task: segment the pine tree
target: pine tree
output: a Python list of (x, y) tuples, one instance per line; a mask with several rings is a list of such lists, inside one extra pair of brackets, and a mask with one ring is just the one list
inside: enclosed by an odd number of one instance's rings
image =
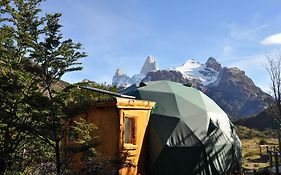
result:
[[(65, 84), (63, 88), (57, 88), (56, 85), (62, 82), (61, 79), (64, 74), (82, 69), (79, 60), (87, 55), (81, 51), (81, 43), (75, 43), (70, 39), (64, 39), (60, 30), (62, 26), (59, 21), (61, 14), (57, 13), (44, 15), (39, 7), (43, 0), (4, 0), (0, 2), (0, 43), (0, 109), (0, 175), (17, 165), (22, 166), (21, 161), (17, 160), (15, 155), (22, 155), (18, 153), (24, 152), (28, 144), (34, 144), (28, 146), (34, 148), (34, 145), (41, 145), (44, 151), (49, 151), (51, 147), (53, 152), (47, 155), (55, 155), (55, 160), (56, 174), (61, 174), (66, 167), (66, 160), (62, 155), (61, 142), (73, 120), (76, 115), (87, 107), (97, 96), (94, 94), (85, 96), (88, 92), (79, 93), (75, 85), (69, 85)], [(33, 160), (24, 163), (24, 168)], [(104, 86), (100, 86), (107, 89), (111, 87)], [(35, 152), (38, 156), (43, 154)], [(24, 155), (19, 159), (23, 160)]]
[(31, 107), (28, 102), (31, 96), (31, 90), (35, 89), (36, 87), (32, 80), (29, 72), (25, 70), (25, 66), (29, 60), (23, 57), (27, 54), (27, 44), (24, 42), (25, 38), (29, 38), (24, 30), (22, 24), (26, 22), (23, 20), (19, 23), (17, 23), (24, 14), (24, 10), (20, 10), (22, 14), (8, 13), (8, 11), (12, 11), (14, 9), (9, 5), (10, 1), (0, 1), (0, 13), (1, 17), (0, 20), (1, 24), (0, 29), (0, 80), (0, 174), (2, 174), (8, 170), (15, 169), (19, 170), (24, 169), (27, 162), (23, 161), (22, 153), (24, 149), (23, 148), (27, 143), (28, 134), (26, 127), (30, 122), (30, 117)]

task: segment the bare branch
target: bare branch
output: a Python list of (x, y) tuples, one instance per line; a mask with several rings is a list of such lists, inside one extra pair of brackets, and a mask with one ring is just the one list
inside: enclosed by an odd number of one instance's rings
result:
[(272, 94), (274, 98), (274, 105), (272, 106), (270, 106), (270, 110), (273, 117), (276, 122), (280, 125), (281, 125), (281, 54), (279, 50), (275, 56), (269, 56), (267, 57), (268, 63), (268, 67), (267, 65), (266, 69), (270, 77)]

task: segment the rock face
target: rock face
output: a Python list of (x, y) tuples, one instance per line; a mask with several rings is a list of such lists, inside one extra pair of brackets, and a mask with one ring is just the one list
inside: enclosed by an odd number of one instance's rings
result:
[(127, 87), (133, 84), (135, 84), (141, 82), (145, 77), (147, 73), (152, 72), (159, 70), (159, 69), (156, 62), (154, 57), (150, 56), (148, 56), (145, 62), (142, 67), (141, 72), (138, 74), (136, 74), (130, 78), (130, 77), (123, 73), (119, 68), (117, 69), (115, 74), (112, 80), (112, 84), (115, 85), (117, 85), (123, 87)]
[(121, 69), (118, 68), (116, 71), (116, 72), (113, 78), (112, 83), (114, 85), (125, 85), (130, 84), (132, 83), (130, 77), (129, 77), (125, 74), (123, 73)]
[(146, 75), (147, 73), (159, 70), (158, 66), (157, 65), (154, 57), (150, 56), (148, 56), (143, 66), (142, 67), (140, 74)]
[(155, 81), (164, 80), (168, 80), (178, 82), (184, 84), (188, 86), (191, 86), (196, 88), (204, 92), (206, 92), (206, 87), (203, 86), (201, 82), (196, 79), (190, 79), (185, 77), (181, 72), (174, 70), (159, 70), (155, 72), (149, 72), (142, 81), (144, 82)]
[(220, 72), (222, 68), (221, 64), (214, 59), (216, 58), (211, 57), (207, 60), (206, 65), (206, 67), (211, 68), (216, 71)]
[(207, 86), (213, 83), (218, 79), (219, 71), (214, 69), (213, 67), (217, 68), (216, 64), (215, 66), (216, 60), (212, 59), (208, 59), (207, 63), (205, 64), (201, 64), (198, 62), (192, 59), (188, 60), (181, 66), (174, 69), (182, 73), (187, 79), (200, 81), (204, 86)]
[(153, 81), (164, 80), (168, 80), (183, 83), (183, 84), (190, 83), (190, 80), (186, 79), (180, 72), (173, 70), (160, 70), (153, 72), (149, 72), (145, 77), (143, 80), (145, 82)]
[(237, 68), (222, 68), (219, 76), (219, 80), (215, 86), (208, 86), (206, 94), (208, 95), (223, 109), (228, 112), (231, 117), (235, 119), (255, 114), (257, 114), (265, 109), (271, 98), (268, 94), (264, 93), (259, 87), (257, 87), (249, 77), (245, 75), (245, 72), (240, 70)]
[(163, 70), (159, 70), (154, 57), (148, 56), (144, 64), (140, 73), (135, 75), (131, 78), (119, 71), (118, 70), (113, 78), (113, 84), (116, 84), (122, 87), (127, 87), (132, 84), (136, 83), (161, 80), (168, 80), (178, 82), (192, 86), (204, 92), (210, 97), (234, 120), (248, 116), (257, 114), (262, 111), (267, 106), (271, 99), (271, 97), (254, 84), (252, 80), (245, 74), (245, 72), (237, 68), (232, 68), (222, 67), (220, 63), (214, 58), (210, 57), (204, 65), (192, 59), (188, 60), (182, 65), (173, 69)]

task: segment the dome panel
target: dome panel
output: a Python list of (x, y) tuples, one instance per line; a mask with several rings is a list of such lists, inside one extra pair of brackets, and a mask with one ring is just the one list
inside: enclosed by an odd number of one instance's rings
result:
[[(151, 114), (151, 119), (149, 123), (149, 132), (148, 145), (150, 160), (150, 174), (223, 174), (228, 172), (241, 170), (241, 143), (226, 113), (211, 99), (203, 93), (196, 89), (184, 86), (181, 84), (169, 81), (157, 81), (149, 83), (145, 86), (125, 91), (130, 95), (134, 95), (139, 99), (155, 101), (157, 105)], [(218, 128), (210, 128), (210, 122)]]

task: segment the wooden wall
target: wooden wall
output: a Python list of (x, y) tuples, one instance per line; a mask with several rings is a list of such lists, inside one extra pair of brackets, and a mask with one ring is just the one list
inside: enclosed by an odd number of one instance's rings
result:
[[(156, 104), (153, 102), (138, 100), (132, 100), (120, 98), (116, 98), (115, 100), (95, 104), (94, 106), (84, 113), (78, 116), (84, 118), (87, 122), (95, 124), (98, 128), (92, 134), (93, 137), (99, 136), (100, 144), (94, 149), (99, 153), (106, 157), (110, 158), (112, 166), (118, 169), (120, 175), (127, 175), (145, 174), (145, 169), (146, 151), (143, 146), (144, 142), (144, 137), (146, 133), (151, 109)], [(130, 117), (134, 118), (135, 124), (135, 144), (126, 144), (123, 139), (124, 133), (124, 117)], [(78, 161), (81, 159), (81, 154), (77, 154), (74, 158), (75, 162), (76, 161), (73, 167), (74, 169), (79, 170), (79, 169), (83, 163)], [(65, 145), (72, 144), (65, 139)]]

